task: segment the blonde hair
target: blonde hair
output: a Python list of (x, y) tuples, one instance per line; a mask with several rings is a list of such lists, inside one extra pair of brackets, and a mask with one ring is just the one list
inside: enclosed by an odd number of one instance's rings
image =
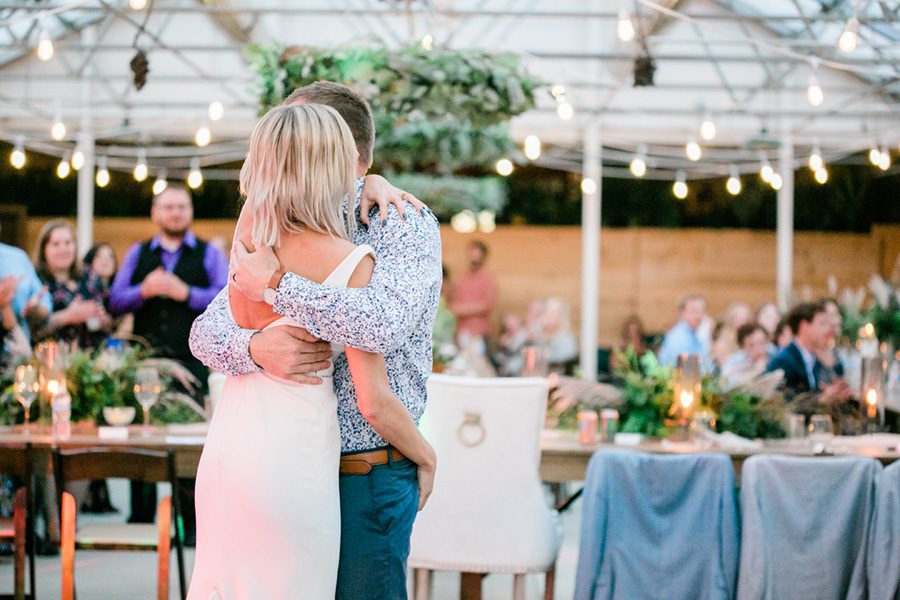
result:
[(352, 134), (341, 116), (333, 109), (323, 105), (305, 104), (273, 108), (258, 122), (251, 136), (249, 152), (240, 172), (240, 192), (250, 207), (254, 217), (252, 238), (255, 245), (279, 246), (282, 233), (297, 233), (304, 228), (350, 240), (355, 228), (355, 216), (351, 204), (346, 212), (341, 204), (344, 198), (353, 194), (358, 153)]

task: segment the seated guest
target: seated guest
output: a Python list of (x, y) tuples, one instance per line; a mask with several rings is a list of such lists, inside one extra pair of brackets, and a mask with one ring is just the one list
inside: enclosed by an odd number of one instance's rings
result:
[[(103, 242), (95, 245), (87, 251), (83, 260), (84, 278), (88, 287), (100, 290), (104, 308), (110, 313), (110, 297), (112, 284), (118, 269), (118, 259), (114, 249), (110, 244)], [(121, 338), (126, 338), (131, 335), (133, 327), (133, 316), (129, 313), (122, 316), (112, 316), (112, 337)]]
[(528, 341), (528, 331), (519, 315), (510, 313), (504, 316), (502, 323), (502, 329), (498, 341), (498, 351), (493, 355), (500, 374), (507, 376), (516, 376), (521, 373), (523, 361), (521, 351)]
[(0, 279), (0, 370), (30, 356), (31, 348), (29, 343), (18, 323), (13, 306), (13, 301), (16, 295), (17, 285), (16, 278), (7, 276)]
[(844, 373), (844, 367), (837, 353), (837, 344), (841, 338), (842, 334), (842, 316), (836, 300), (829, 298), (819, 300), (824, 307), (830, 324), (830, 328), (826, 348), (820, 351), (817, 355), (820, 362), (823, 366), (823, 378), (829, 381), (836, 377), (843, 377)]
[(97, 346), (106, 338), (111, 321), (103, 305), (103, 291), (97, 286), (97, 282), (84, 279), (76, 263), (76, 245), (74, 229), (68, 221), (57, 219), (46, 223), (40, 232), (35, 255), (36, 271), (51, 295), (54, 308), (45, 328), (35, 334), (38, 339), (54, 339), (77, 344), (82, 348), (92, 348)]
[(826, 383), (822, 380), (823, 366), (817, 358), (817, 353), (827, 348), (831, 325), (824, 306), (820, 303), (804, 303), (796, 306), (789, 314), (787, 320), (789, 326), (794, 333), (794, 340), (776, 355), (768, 364), (767, 371), (782, 370), (785, 379), (784, 384), (785, 393), (788, 398), (798, 400), (796, 411), (808, 414), (814, 411), (816, 404), (825, 404), (848, 401), (851, 396), (851, 389), (841, 377)]
[(709, 347), (702, 340), (697, 331), (706, 315), (706, 301), (704, 297), (699, 295), (688, 295), (679, 304), (679, 322), (667, 332), (659, 351), (659, 360), (663, 365), (675, 366), (678, 356), (682, 354), (699, 354), (702, 360), (706, 360), (709, 353)]
[(543, 317), (543, 329), (544, 337), (547, 348), (547, 361), (551, 371), (564, 372), (578, 357), (578, 341), (571, 327), (569, 304), (560, 298), (550, 298), (546, 301)]
[(632, 314), (625, 321), (622, 326), (620, 334), (620, 343), (610, 355), (609, 362), (609, 371), (614, 372), (623, 366), (618, 358), (620, 353), (624, 353), (631, 349), (635, 355), (639, 357), (644, 355), (648, 350), (646, 339), (646, 332), (642, 321), (638, 315)]
[(765, 330), (759, 323), (749, 323), (740, 327), (737, 332), (737, 339), (740, 349), (733, 353), (724, 363), (721, 370), (721, 376), (728, 386), (737, 386), (747, 383), (759, 375), (766, 371), (766, 367), (769, 360), (768, 347), (769, 341)]
[(785, 315), (779, 322), (775, 330), (772, 340), (774, 347), (774, 352), (770, 347), (770, 354), (772, 358), (779, 351), (787, 347), (793, 340), (793, 332), (788, 322), (788, 319)]
[(777, 306), (773, 302), (768, 302), (761, 305), (756, 312), (756, 321), (766, 332), (770, 340), (774, 339), (777, 328), (781, 320), (781, 314)]
[(737, 332), (740, 327), (751, 322), (752, 312), (748, 304), (738, 302), (731, 305), (726, 312), (723, 318), (714, 331), (712, 349), (712, 357), (716, 365), (720, 369), (732, 354), (740, 349), (740, 345), (737, 339)]
[(43, 287), (31, 261), (28, 256), (23, 250), (0, 242), (0, 282), (6, 281), (13, 282), (6, 284), (15, 286), (15, 291), (11, 305), (18, 324), (25, 337), (30, 340), (32, 326), (42, 326), (51, 312), (52, 306), (50, 296)]

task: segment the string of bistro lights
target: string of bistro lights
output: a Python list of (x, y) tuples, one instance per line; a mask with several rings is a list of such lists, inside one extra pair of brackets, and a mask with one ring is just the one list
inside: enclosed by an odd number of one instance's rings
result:
[[(838, 49), (846, 55), (854, 52), (858, 43), (860, 24), (858, 13), (860, 0), (854, 0), (852, 16), (847, 21), (837, 42)], [(213, 101), (208, 106), (206, 117), (194, 135), (194, 143), (199, 148), (206, 148), (212, 141), (211, 124), (224, 118), (224, 105), (219, 101)], [(808, 57), (812, 69), (806, 90), (806, 101), (813, 109), (824, 105), (825, 93), (816, 75), (822, 61), (816, 57)], [(85, 155), (77, 143), (73, 150), (64, 152), (55, 170), (61, 180), (85, 166)], [(44, 62), (51, 60), (55, 53), (52, 39), (46, 21), (49, 13), (42, 13), (38, 18), (39, 39), (35, 54)], [(568, 99), (565, 85), (557, 83), (551, 87), (550, 94), (555, 101), (557, 116), (564, 121), (570, 121), (575, 115), (575, 109)], [(818, 142), (814, 140), (807, 163), (817, 183), (825, 185), (830, 177)], [(764, 152), (759, 151), (759, 178), (777, 191), (783, 186), (783, 176), (773, 168)], [(623, 9), (617, 14), (617, 37), (623, 42), (633, 42), (638, 35), (631, 14)], [(886, 172), (893, 162), (886, 142), (882, 141), (872, 145), (868, 155), (871, 164)], [(643, 178), (648, 172), (648, 151), (646, 145), (639, 144), (629, 164), (629, 171), (637, 179)], [(712, 142), (717, 133), (713, 112), (708, 108), (701, 110), (698, 131), (700, 141)], [(139, 148), (132, 172), (133, 178), (140, 183), (147, 180), (150, 175), (146, 149)], [(526, 160), (537, 161), (542, 154), (542, 143), (538, 135), (530, 134), (524, 140), (522, 150)], [(23, 169), (27, 163), (24, 136), (18, 135), (15, 140), (9, 163), (16, 169)], [(96, 163), (95, 183), (100, 189), (109, 185), (111, 178), (106, 154), (99, 154)], [(692, 135), (687, 138), (684, 149), (686, 159), (694, 164), (702, 159), (704, 149), (697, 137)], [(739, 195), (743, 187), (737, 164), (730, 164), (725, 185), (726, 191), (733, 196)], [(191, 159), (186, 183), (193, 190), (204, 184), (199, 156)], [(689, 192), (686, 173), (683, 169), (677, 169), (671, 193), (678, 199), (685, 199)], [(52, 141), (63, 142), (67, 135), (67, 127), (57, 109), (50, 130)], [(464, 228), (475, 226), (483, 230), (492, 228), (492, 215), (465, 215)], [(168, 185), (166, 168), (159, 168), (152, 186), (153, 194), (161, 193)], [(510, 176), (516, 167), (512, 159), (505, 157), (497, 161), (495, 168), (498, 175)], [(691, 22), (691, 18), (666, 9), (649, 1), (641, 0), (644, 5)], [(597, 182), (583, 177), (580, 187), (585, 194), (594, 194), (597, 189)], [(148, 0), (129, 0), (130, 9), (141, 12), (148, 6)], [(424, 50), (432, 50), (434, 39), (429, 33), (420, 40)]]

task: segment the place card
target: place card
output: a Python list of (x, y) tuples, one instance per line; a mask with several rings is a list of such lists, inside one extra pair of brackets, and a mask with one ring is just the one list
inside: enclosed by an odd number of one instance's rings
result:
[(99, 426), (97, 429), (99, 439), (104, 440), (127, 440), (129, 436), (128, 428), (124, 426)]

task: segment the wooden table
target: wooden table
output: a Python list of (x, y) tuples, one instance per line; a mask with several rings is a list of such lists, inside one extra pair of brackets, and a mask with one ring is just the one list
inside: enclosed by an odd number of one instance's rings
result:
[[(728, 454), (732, 458), (738, 478), (744, 459), (757, 454), (775, 453), (796, 456), (815, 456), (810, 445), (787, 440), (769, 440), (759, 449), (724, 450), (714, 447), (685, 443), (668, 443), (657, 440), (643, 442), (636, 446), (626, 446), (610, 444), (581, 445), (575, 432), (546, 430), (541, 441), (541, 454), (540, 473), (543, 480), (550, 483), (560, 483), (583, 480), (591, 457), (596, 451), (626, 450), (666, 454), (703, 452)], [(835, 456), (857, 456), (874, 458), (886, 465), (900, 458), (896, 444), (900, 442), (900, 436), (888, 437), (859, 436), (855, 437), (836, 437), (832, 444)]]

